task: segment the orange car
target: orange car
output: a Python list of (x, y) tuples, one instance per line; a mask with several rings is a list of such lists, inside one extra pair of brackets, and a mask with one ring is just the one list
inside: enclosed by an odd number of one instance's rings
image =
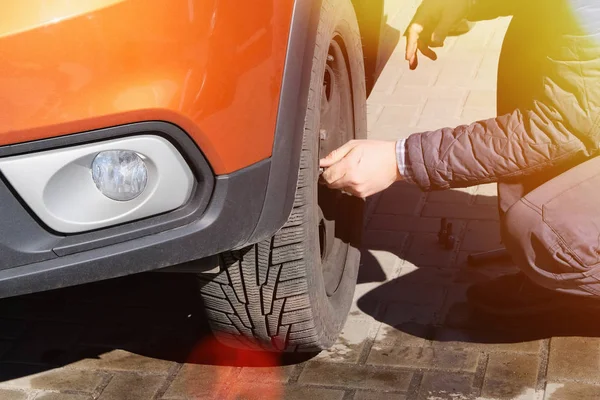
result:
[[(375, 7), (371, 0), (278, 0), (230, 1), (198, 0), (89, 0), (83, 1), (3, 0), (0, 29), (0, 298), (176, 266), (175, 271), (198, 273), (208, 318), (219, 339), (231, 345), (282, 351), (312, 351), (331, 346), (349, 313), (360, 259), (356, 244), (362, 221), (363, 201), (318, 186), (318, 158), (346, 141), (366, 136), (366, 83), (362, 38), (378, 35), (377, 12), (362, 16), (356, 7)], [(376, 58), (369, 55), (366, 62), (373, 64)]]

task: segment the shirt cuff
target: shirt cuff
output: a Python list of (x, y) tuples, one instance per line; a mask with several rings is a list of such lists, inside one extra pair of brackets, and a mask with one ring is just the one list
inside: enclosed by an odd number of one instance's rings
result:
[(396, 154), (398, 169), (404, 181), (410, 183), (414, 183), (411, 165), (408, 157), (408, 153), (406, 147), (406, 139), (402, 139), (397, 141), (396, 146)]

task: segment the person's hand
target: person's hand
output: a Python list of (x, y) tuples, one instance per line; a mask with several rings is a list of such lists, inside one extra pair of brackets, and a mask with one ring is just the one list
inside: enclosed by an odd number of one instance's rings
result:
[(407, 40), (405, 58), (409, 63), (410, 69), (415, 69), (418, 65), (418, 50), (425, 56), (433, 60), (437, 60), (437, 54), (430, 48), (442, 47), (446, 38), (451, 30), (462, 20), (468, 15), (472, 0), (423, 0), (411, 22), (406, 32)]
[(320, 166), (325, 169), (321, 177), (323, 182), (330, 188), (342, 190), (358, 197), (364, 198), (384, 190), (397, 181), (402, 179), (397, 166), (396, 151), (396, 143), (389, 141), (361, 140), (355, 140), (349, 142), (332, 152), (326, 157), (320, 161)]

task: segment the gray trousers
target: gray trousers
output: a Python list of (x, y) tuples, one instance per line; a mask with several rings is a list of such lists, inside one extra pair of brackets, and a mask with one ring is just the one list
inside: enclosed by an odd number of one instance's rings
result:
[(544, 182), (530, 191), (522, 184), (499, 184), (499, 195), (501, 214), (501, 231), (504, 244), (515, 262), (530, 279), (542, 286), (559, 291), (584, 296), (600, 296), (600, 157), (596, 157), (580, 164)]

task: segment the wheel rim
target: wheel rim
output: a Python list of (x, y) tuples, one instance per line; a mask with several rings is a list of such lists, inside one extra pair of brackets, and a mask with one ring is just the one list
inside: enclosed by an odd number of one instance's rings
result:
[[(329, 153), (354, 137), (354, 117), (351, 80), (340, 38), (335, 36), (330, 43), (324, 77), (320, 107), (319, 158)], [(318, 226), (321, 263), (327, 296), (332, 296), (336, 291), (343, 276), (353, 222), (356, 216), (352, 215), (352, 199), (338, 190), (333, 190), (319, 184), (318, 193), (318, 199), (319, 211)]]

